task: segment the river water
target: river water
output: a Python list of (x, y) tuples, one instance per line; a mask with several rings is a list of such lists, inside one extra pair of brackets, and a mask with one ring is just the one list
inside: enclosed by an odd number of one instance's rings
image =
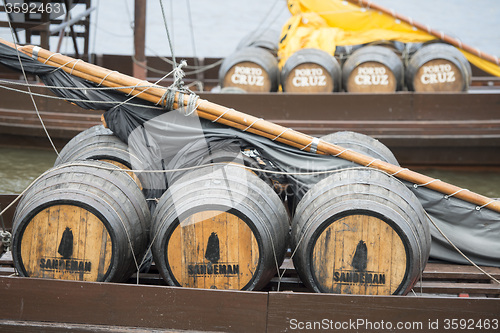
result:
[[(0, 147), (0, 194), (20, 193), (34, 180), (41, 174), (53, 166), (56, 158), (55, 152), (50, 150), (43, 150), (12, 148), (6, 148)], [(481, 170), (477, 171), (467, 170), (446, 170), (426, 169), (417, 171), (430, 176), (431, 176), (489, 197), (500, 198), (500, 170)]]

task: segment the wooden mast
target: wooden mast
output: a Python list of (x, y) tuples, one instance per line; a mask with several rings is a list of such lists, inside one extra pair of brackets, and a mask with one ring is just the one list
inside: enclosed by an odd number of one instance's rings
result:
[(147, 76), (145, 49), (145, 45), (146, 19), (146, 0), (135, 0), (134, 21), (134, 50), (135, 56), (133, 66), (133, 76), (140, 79), (145, 80)]
[[(274, 140), (302, 150), (328, 155), (337, 156), (364, 166), (379, 169), (406, 181), (440, 192), (447, 196), (453, 196), (481, 207), (485, 207), (500, 213), (500, 201), (492, 199), (447, 183), (392, 164), (387, 163), (373, 158), (312, 137), (302, 133), (226, 107), (200, 99), (197, 103), (196, 112), (202, 118), (216, 122)], [(114, 87), (118, 90), (156, 104), (165, 103), (163, 98), (168, 89), (151, 83), (75, 59), (48, 51), (34, 46), (29, 45), (17, 48), (22, 52), (35, 58), (40, 62), (57, 67), (76, 76), (106, 87)], [(174, 107), (178, 107), (179, 93), (176, 93)], [(189, 96), (184, 95), (183, 105), (188, 105)], [(13, 43), (0, 41), (5, 44), (15, 48)], [(131, 86), (134, 88), (119, 88), (126, 86)]]

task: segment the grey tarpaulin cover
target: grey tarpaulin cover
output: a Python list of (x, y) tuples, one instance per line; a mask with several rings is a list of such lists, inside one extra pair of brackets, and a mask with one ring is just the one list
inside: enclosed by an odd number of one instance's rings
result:
[[(131, 103), (115, 104), (129, 98), (121, 93), (110, 90), (77, 90), (50, 88), (55, 94), (67, 99), (80, 99), (86, 102), (73, 102), (86, 109), (106, 110), (105, 119), (109, 127), (118, 137), (129, 145), (130, 152), (140, 157), (141, 165), (133, 165), (134, 169), (153, 170), (168, 170), (207, 162), (201, 157), (221, 149), (233, 152), (236, 159), (241, 157), (240, 151), (244, 150), (251, 151), (267, 162), (271, 169), (287, 172), (294, 172), (335, 170), (358, 166), (353, 163), (333, 156), (322, 156), (299, 150), (271, 140), (214, 123), (194, 116), (186, 116), (177, 110), (166, 112), (150, 103), (134, 98)], [(486, 208), (476, 209), (476, 206), (453, 197), (447, 198), (442, 194), (424, 187), (417, 187), (405, 182), (408, 188), (416, 195), (431, 218), (448, 237), (469, 257), (477, 264), (500, 267), (500, 214)], [(96, 85), (36, 61), (20, 53), (25, 72), (38, 75), (47, 86), (61, 87), (92, 88)], [(431, 257), (448, 261), (467, 264), (468, 263), (441, 235), (431, 223), (432, 244)], [(141, 178), (146, 180), (145, 194), (150, 197), (158, 197), (168, 185), (169, 179), (176, 174), (148, 174), (144, 173)], [(301, 197), (306, 190), (327, 175), (287, 175), (287, 181), (294, 185), (294, 195)], [(0, 62), (9, 67), (20, 70), (19, 60), (15, 50), (0, 44)]]

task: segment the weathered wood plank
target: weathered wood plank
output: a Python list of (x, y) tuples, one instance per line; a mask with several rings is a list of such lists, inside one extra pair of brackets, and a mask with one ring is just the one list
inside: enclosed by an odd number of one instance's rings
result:
[[(178, 330), (162, 330), (128, 327), (98, 325), (76, 324), (56, 323), (34, 322), (17, 321), (9, 320), (4, 321), (0, 320), (0, 330), (5, 333), (33, 333), (48, 332), (57, 333), (59, 332), (64, 333), (68, 332), (75, 333), (95, 332), (108, 333), (133, 333), (170, 332), (181, 332)], [(196, 333), (202, 331), (183, 331), (184, 332)]]
[(500, 295), (500, 284), (494, 283), (462, 283), (442, 282), (438, 282), (422, 281), (421, 283), (419, 282), (414, 286), (414, 290), (418, 291), (422, 290), (422, 292), (427, 293), (434, 293), (457, 294), (463, 293), (476, 294)]
[[(444, 279), (451, 280), (455, 279), (460, 280), (490, 280), (490, 278), (473, 266), (467, 265), (444, 264), (438, 263), (428, 263), (425, 268), (423, 275), (423, 279)], [(481, 266), (481, 268), (491, 275), (497, 279), (500, 279), (500, 267), (489, 267)]]
[[(340, 325), (337, 331), (348, 332), (370, 331), (368, 323), (379, 326), (383, 320), (385, 326), (370, 330), (381, 332), (392, 331), (419, 332), (432, 331), (430, 324), (438, 321), (439, 329), (434, 331), (444, 331), (444, 320), (453, 318), (471, 320), (499, 319), (500, 299), (448, 298), (426, 297), (376, 296), (343, 295), (321, 294), (286, 293), (269, 292), (268, 333), (281, 332), (300, 331), (297, 326), (316, 322), (325, 324), (322, 329), (335, 331), (335, 325)], [(408, 329), (397, 329), (397, 323), (411, 325)], [(457, 333), (462, 330), (452, 330)], [(331, 330), (329, 324), (334, 326)], [(388, 325), (393, 325), (390, 329)]]
[(0, 277), (0, 292), (3, 300), (0, 304), (0, 319), (7, 320), (38, 321), (77, 324), (124, 326), (161, 329), (200, 330), (232, 332), (264, 332), (266, 328), (267, 304), (267, 294), (260, 292), (247, 292), (216, 290), (200, 290), (184, 288), (116, 284), (36, 279), (30, 278)]

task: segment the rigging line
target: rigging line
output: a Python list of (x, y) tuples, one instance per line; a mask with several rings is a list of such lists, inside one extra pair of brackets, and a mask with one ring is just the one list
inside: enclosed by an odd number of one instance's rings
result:
[(165, 12), (162, 0), (159, 0), (160, 5), (162, 14), (163, 21), (167, 36), (168, 40), (169, 46), (174, 64), (173, 66), (174, 70), (177, 66), (177, 64), (173, 47), (169, 32), (168, 26), (165, 14)]
[(451, 239), (446, 236), (442, 230), (435, 222), (428, 213), (424, 210), (425, 213), (432, 224), (445, 239), (454, 249), (457, 252), (466, 260), (473, 266), (496, 283), (500, 284), (500, 281), (493, 276), (487, 272), (474, 262), (455, 245), (451, 240)]
[[(100, 1), (98, 0), (96, 6), (95, 14), (94, 18), (95, 22), (95, 27), (93, 37), (92, 46), (92, 50), (91, 54), (95, 54), (96, 50), (97, 32), (97, 24), (99, 16), (99, 9)], [(92, 12), (91, 15), (94, 15)], [(89, 20), (90, 22), (90, 19)]]
[(170, 0), (170, 18), (172, 34), (172, 44), (175, 45), (175, 32), (174, 15), (174, 5), (173, 7), (174, 0)]
[[(0, 88), (25, 94), (31, 94), (34, 96), (65, 101), (76, 102), (92, 103), (103, 104), (109, 104), (113, 105), (114, 104), (119, 105), (124, 104), (124, 102), (116, 101), (105, 101), (77, 99), (77, 98), (62, 97), (50, 95), (31, 92), (31, 93), (27, 91), (0, 85)], [(164, 108), (149, 105), (145, 105), (127, 102), (126, 104), (132, 106), (140, 107), (150, 109), (162, 109)]]
[[(275, 6), (277, 5), (280, 0), (276, 0), (272, 5), (268, 11), (263, 17), (259, 23), (258, 23), (257, 27), (254, 31), (254, 32), (250, 38), (250, 39), (259, 37), (265, 33), (266, 29), (263, 29), (258, 35), (257, 33), (261, 28), (266, 20), (272, 12), (273, 11)], [(267, 27), (274, 22), (272, 20), (271, 22)]]
[[(194, 66), (188, 65), (184, 66), (184, 68), (189, 69), (194, 69), (193, 71), (184, 73), (187, 75), (191, 75), (195, 74), (200, 73), (213, 68), (221, 64), (224, 60), (225, 59), (220, 59), (212, 64), (201, 66)], [(153, 49), (147, 46), (146, 45), (146, 49), (150, 51), (153, 55), (157, 57), (161, 60), (171, 65), (173, 65), (173, 61), (165, 57), (161, 56)], [(167, 72), (165, 71), (159, 70), (151, 67), (145, 66), (148, 70), (155, 72), (158, 74), (164, 74)]]
[(199, 62), (198, 60), (195, 42), (194, 29), (193, 23), (192, 20), (192, 13), (190, 4), (190, 0), (186, 0), (187, 9), (188, 13), (188, 20), (190, 28), (191, 40), (193, 52), (193, 56), (195, 64), (195, 66), (199, 66)]
[[(73, 87), (59, 86), (45, 85), (25, 83), (7, 80), (0, 79), (0, 83), (11, 85), (28, 86), (32, 87), (52, 89), (67, 90), (81, 91), (96, 90), (102, 91), (107, 90), (115, 90), (135, 88), (149, 88), (147, 87), (164, 88), (161, 86), (156, 86), (152, 84), (144, 85), (125, 86), (109, 87)], [(148, 81), (143, 81), (146, 82)]]
[[(138, 94), (134, 95), (133, 95), (124, 101), (118, 104), (117, 106), (122, 106), (120, 105), (126, 104), (130, 105), (129, 101), (140, 95), (150, 89), (153, 86), (151, 86), (139, 92)], [(154, 85), (156, 85), (164, 79), (169, 76), (176, 71), (176, 68), (173, 69), (173, 70), (162, 77), (153, 84)]]
[[(57, 156), (59, 156), (59, 153), (53, 141), (50, 136), (41, 116), (34, 98), (30, 87), (28, 87), (28, 91), (33, 104), (37, 115), (46, 135), (49, 141)], [(19, 63), (26, 83), (29, 83), (24, 68), (23, 63), (22, 63), (19, 50), (17, 48), (17, 44), (15, 44), (16, 46), (16, 52)], [(11, 22), (9, 17), (7, 17), (7, 19), (12, 37), (12, 38), (15, 42), (15, 38)], [(4, 8), (6, 4), (4, 0), (3, 0)]]

